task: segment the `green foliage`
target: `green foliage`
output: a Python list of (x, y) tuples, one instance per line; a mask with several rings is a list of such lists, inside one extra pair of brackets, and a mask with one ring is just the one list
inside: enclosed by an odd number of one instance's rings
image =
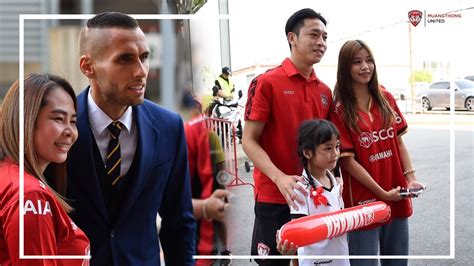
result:
[(413, 72), (413, 76), (414, 82), (422, 82), (431, 83), (433, 79), (431, 72), (424, 70), (417, 70)]

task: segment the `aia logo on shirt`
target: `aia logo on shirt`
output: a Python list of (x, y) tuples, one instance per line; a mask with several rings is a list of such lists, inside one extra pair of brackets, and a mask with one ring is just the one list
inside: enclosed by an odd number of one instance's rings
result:
[(25, 215), (29, 212), (30, 212), (35, 215), (45, 215), (50, 214), (48, 215), (53, 216), (51, 210), (50, 203), (47, 201), (38, 200), (35, 202), (31, 200), (26, 200), (24, 208), (24, 215)]
[(390, 138), (394, 138), (394, 131), (393, 127), (391, 127), (387, 129), (382, 129), (378, 131), (373, 131), (372, 133), (364, 132), (360, 134), (358, 138), (361, 146), (365, 148), (369, 148), (372, 144), (377, 142), (380, 140), (386, 140)]

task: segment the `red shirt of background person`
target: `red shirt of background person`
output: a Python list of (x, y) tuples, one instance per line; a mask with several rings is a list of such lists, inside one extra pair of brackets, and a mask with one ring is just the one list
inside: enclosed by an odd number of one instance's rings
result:
[[(76, 117), (76, 100), (74, 91), (67, 81), (59, 77), (51, 75), (40, 75), (32, 74), (25, 79), (24, 94), (25, 139), (24, 210), (24, 255), (46, 256), (51, 255), (65, 255), (82, 256), (89, 255), (89, 240), (81, 230), (72, 222), (67, 213), (72, 208), (57, 194), (65, 192), (65, 170), (64, 163), (70, 148), (77, 138)], [(88, 265), (88, 259), (19, 259), (19, 253), (19, 169), (18, 165), (19, 157), (19, 143), (18, 139), (19, 123), (19, 84), (17, 80), (9, 90), (3, 102), (0, 129), (0, 265)], [(57, 192), (48, 185), (43, 174), (47, 167), (54, 175), (54, 181)]]
[[(227, 204), (224, 199), (228, 196), (228, 192), (223, 185), (218, 184), (215, 179), (215, 175), (221, 170), (224, 170), (225, 158), (220, 142), (220, 138), (214, 132), (207, 127), (206, 118), (202, 113), (202, 104), (190, 93), (185, 93), (183, 99), (184, 117), (190, 117), (190, 120), (184, 123), (184, 128), (188, 153), (189, 172), (191, 180), (191, 184), (193, 208), (193, 214), (197, 220), (197, 234), (196, 243), (197, 255), (214, 255), (213, 251), (217, 251), (217, 246), (215, 242), (217, 236), (220, 242), (221, 250), (220, 255), (230, 255), (227, 245), (227, 228), (224, 219), (224, 212)], [(196, 265), (210, 265), (214, 261), (207, 259), (196, 260)], [(219, 265), (228, 265), (221, 260)], [(217, 142), (210, 140), (217, 140)]]

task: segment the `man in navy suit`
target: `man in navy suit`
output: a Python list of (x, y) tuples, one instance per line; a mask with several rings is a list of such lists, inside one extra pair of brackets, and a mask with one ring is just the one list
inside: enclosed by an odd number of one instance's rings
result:
[[(121, 13), (107, 12), (92, 17), (80, 33), (80, 68), (91, 84), (78, 97), (78, 121), (79, 138), (71, 151), (68, 163), (68, 190), (67, 197), (75, 210), (71, 215), (76, 224), (86, 233), (91, 242), (92, 265), (160, 265), (160, 254), (159, 239), (163, 248), (166, 265), (192, 265), (195, 252), (195, 221), (193, 217), (187, 161), (186, 146), (183, 123), (179, 115), (144, 99), (146, 81), (149, 69), (148, 58), (150, 51), (143, 32), (135, 19)], [(162, 220), (159, 236), (156, 227), (156, 216), (158, 212)], [(112, 125), (119, 129), (113, 134)]]

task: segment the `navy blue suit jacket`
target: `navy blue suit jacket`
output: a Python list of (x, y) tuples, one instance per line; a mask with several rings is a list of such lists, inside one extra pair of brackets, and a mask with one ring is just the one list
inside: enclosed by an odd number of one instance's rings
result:
[(67, 197), (75, 210), (71, 215), (76, 224), (85, 232), (91, 242), (92, 265), (108, 265), (110, 256), (115, 265), (160, 265), (160, 256), (158, 236), (156, 226), (156, 216), (158, 212), (163, 220), (159, 236), (165, 256), (165, 265), (193, 265), (192, 257), (195, 253), (195, 221), (193, 217), (185, 139), (182, 120), (177, 114), (146, 100), (143, 104), (133, 107), (134, 115), (138, 130), (138, 166), (136, 175), (130, 177), (128, 192), (119, 211), (116, 223), (112, 224), (109, 219), (95, 167), (105, 167), (101, 165), (95, 165), (93, 153), (94, 137), (90, 128), (87, 102), (88, 88), (78, 96), (78, 115), (77, 124), (79, 136), (68, 157), (68, 192)]

